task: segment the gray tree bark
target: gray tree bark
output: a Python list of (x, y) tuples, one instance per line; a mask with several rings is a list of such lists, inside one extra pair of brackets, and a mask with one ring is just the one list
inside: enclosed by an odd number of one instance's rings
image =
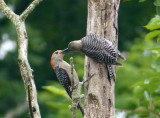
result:
[(36, 5), (37, 5), (43, 0), (34, 0), (21, 15), (18, 15), (13, 12), (6, 4), (4, 1), (5, 0), (0, 0), (0, 11), (2, 11), (6, 16), (14, 25), (16, 29), (18, 38), (18, 61), (21, 74), (24, 84), (26, 92), (26, 98), (29, 106), (30, 116), (32, 118), (41, 118), (39, 107), (37, 100), (37, 94), (36, 87), (34, 82), (34, 78), (32, 74), (32, 70), (28, 61), (27, 53), (28, 45), (28, 39), (26, 30), (25, 25), (25, 20), (30, 13), (32, 12)]
[[(111, 81), (111, 85), (107, 79), (107, 76), (106, 69), (104, 65), (105, 64), (98, 63), (86, 56), (85, 59), (85, 73), (84, 77), (86, 81), (87, 80), (94, 74), (94, 75), (89, 81), (85, 83), (85, 97), (84, 110), (85, 114), (84, 118), (114, 118), (115, 113), (114, 104), (114, 91), (115, 83), (112, 79)], [(88, 0), (88, 9), (87, 30), (87, 34), (96, 34), (101, 36), (109, 40), (114, 44), (115, 48), (117, 48), (118, 36), (118, 30), (117, 19), (120, 0)], [(113, 65), (112, 68), (115, 74), (115, 70), (116, 69)]]

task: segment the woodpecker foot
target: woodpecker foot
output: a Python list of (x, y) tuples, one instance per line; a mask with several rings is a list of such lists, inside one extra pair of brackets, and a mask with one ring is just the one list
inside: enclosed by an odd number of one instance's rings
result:
[(76, 110), (76, 106), (69, 105), (68, 107), (72, 112), (75, 108)]
[(82, 94), (73, 99), (78, 101), (83, 98), (84, 98), (84, 94)]
[(72, 90), (77, 89), (78, 85), (79, 84), (72, 86), (69, 87), (70, 91), (74, 91)]
[(76, 110), (77, 108), (78, 103), (74, 103), (74, 104), (68, 106), (68, 108), (72, 111)]

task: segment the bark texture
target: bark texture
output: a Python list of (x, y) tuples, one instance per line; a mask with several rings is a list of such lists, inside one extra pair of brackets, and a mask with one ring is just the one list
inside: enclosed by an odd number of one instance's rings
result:
[(26, 92), (26, 98), (29, 106), (30, 116), (32, 118), (41, 118), (40, 112), (37, 100), (37, 94), (36, 87), (34, 82), (34, 78), (32, 74), (32, 70), (28, 61), (27, 53), (28, 45), (28, 39), (26, 30), (25, 25), (25, 20), (30, 13), (32, 12), (36, 5), (37, 5), (43, 0), (34, 0), (21, 15), (18, 15), (13, 12), (6, 4), (3, 0), (0, 0), (0, 11), (4, 12), (4, 13), (9, 20), (13, 23), (16, 29), (18, 38), (18, 61), (21, 74), (24, 84)]
[[(115, 83), (112, 79), (111, 81), (111, 85), (107, 79), (107, 76), (106, 69), (104, 65), (105, 64), (98, 63), (86, 56), (85, 59), (85, 73), (84, 77), (86, 80), (91, 77), (94, 73), (94, 76), (90, 79), (88, 83), (85, 83), (85, 97), (86, 95), (84, 106), (85, 114), (84, 118), (114, 118), (115, 113), (114, 104), (114, 91)], [(114, 44), (115, 48), (117, 48), (118, 36), (118, 32), (117, 19), (119, 6), (120, 0), (88, 0), (88, 9), (87, 30), (87, 34), (96, 34), (105, 38), (109, 40)], [(116, 72), (114, 66), (112, 66), (114, 73)]]

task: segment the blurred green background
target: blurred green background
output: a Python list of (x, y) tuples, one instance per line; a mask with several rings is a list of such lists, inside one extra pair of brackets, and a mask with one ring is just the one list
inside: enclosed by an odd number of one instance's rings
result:
[[(120, 5), (118, 22), (119, 26), (119, 45), (118, 43), (119, 50), (125, 54), (127, 61), (123, 63), (125, 67), (117, 67), (117, 76), (115, 94), (116, 118), (160, 118), (160, 55), (159, 36), (160, 32), (159, 29), (160, 19), (159, 14), (160, 8), (160, 0), (123, 0)], [(52, 52), (58, 49), (64, 49), (70, 41), (79, 39), (86, 35), (87, 7), (87, 0), (44, 0), (29, 16), (26, 21), (26, 26), (29, 39), (28, 56), (31, 67), (34, 69), (35, 82), (38, 90), (38, 99), (42, 118), (71, 118), (71, 113), (68, 107), (70, 100), (62, 87), (59, 83), (49, 63)], [(28, 109), (26, 105), (24, 88), (17, 62), (17, 38), (15, 28), (4, 15), (0, 11), (0, 118), (28, 118)], [(70, 56), (74, 56), (74, 64), (80, 78), (82, 81), (83, 75), (84, 54), (78, 53), (71, 53), (64, 58), (67, 62)], [(15, 13), (20, 14), (33, 0), (5, 0), (11, 9), (15, 11)], [(78, 111), (78, 118), (82, 117)]]

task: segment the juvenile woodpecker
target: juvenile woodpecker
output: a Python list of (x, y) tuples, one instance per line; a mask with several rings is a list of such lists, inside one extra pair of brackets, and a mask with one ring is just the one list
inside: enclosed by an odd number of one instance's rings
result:
[(124, 56), (113, 46), (112, 42), (102, 37), (93, 34), (89, 34), (91, 35), (88, 35), (79, 40), (72, 41), (68, 44), (68, 48), (64, 49), (62, 52), (63, 54), (68, 52), (71, 51), (80, 51), (87, 55), (89, 57), (99, 62), (105, 63), (106, 66), (108, 71), (108, 76), (109, 82), (114, 75), (113, 71), (112, 73), (112, 69), (111, 65), (123, 66), (122, 65), (122, 64), (118, 62), (117, 61), (118, 58), (125, 60)]
[[(53, 53), (51, 57), (50, 63), (55, 72), (58, 79), (62, 86), (64, 87), (70, 98), (72, 98), (72, 92), (71, 77), (71, 68), (70, 64), (69, 64), (65, 61), (63, 60), (64, 54), (60, 53), (62, 52), (62, 50), (58, 50), (54, 52)], [(75, 83), (79, 83), (79, 80), (77, 74), (75, 70), (73, 70), (74, 81)], [(83, 116), (84, 114), (84, 112), (80, 104), (81, 103), (78, 103), (77, 108), (80, 109), (80, 110), (82, 114)]]

